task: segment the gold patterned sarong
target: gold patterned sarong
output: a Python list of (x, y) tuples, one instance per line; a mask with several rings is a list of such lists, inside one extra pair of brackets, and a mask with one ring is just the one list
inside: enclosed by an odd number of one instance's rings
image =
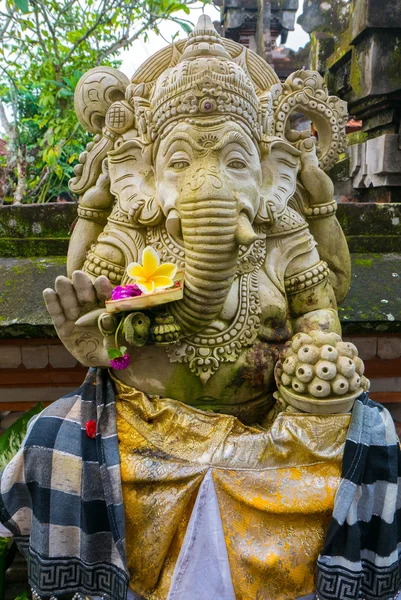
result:
[(284, 412), (279, 414), (269, 429), (245, 426), (233, 416), (202, 412), (174, 400), (148, 396), (116, 381), (117, 401), (117, 421), (126, 525), (127, 559), (132, 589), (148, 600), (166, 600), (177, 560), (200, 485), (207, 471), (211, 470), (219, 506), (236, 600), (293, 600), (313, 592), (316, 561), (322, 546), (333, 509), (335, 493), (340, 479), (343, 450), (351, 415), (312, 415)]

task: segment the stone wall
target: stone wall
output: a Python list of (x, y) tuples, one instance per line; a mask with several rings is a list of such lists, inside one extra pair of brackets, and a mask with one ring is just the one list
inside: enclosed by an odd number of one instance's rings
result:
[(401, 202), (401, 0), (354, 0), (347, 2), (348, 10), (344, 12), (344, 0), (304, 0), (304, 14), (297, 20), (311, 35), (311, 68), (319, 71), (324, 75), (331, 93), (339, 96), (348, 102), (350, 116), (361, 123), (361, 130), (349, 136), (349, 173), (353, 198), (359, 201), (380, 202)]

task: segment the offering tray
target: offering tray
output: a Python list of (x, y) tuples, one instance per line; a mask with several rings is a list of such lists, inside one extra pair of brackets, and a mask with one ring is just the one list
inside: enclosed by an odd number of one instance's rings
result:
[(182, 299), (184, 290), (184, 271), (177, 271), (174, 281), (174, 286), (160, 291), (124, 299), (112, 300), (106, 301), (106, 311), (109, 313), (118, 313), (124, 311), (132, 311), (148, 309), (161, 305)]

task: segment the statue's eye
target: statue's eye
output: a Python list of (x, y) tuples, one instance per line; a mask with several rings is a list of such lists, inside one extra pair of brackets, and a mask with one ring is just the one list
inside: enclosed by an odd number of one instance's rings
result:
[(189, 162), (185, 160), (173, 160), (169, 165), (169, 167), (177, 170), (181, 170), (186, 168), (189, 166)]
[(245, 162), (241, 160), (235, 159), (236, 160), (232, 160), (228, 163), (228, 167), (230, 168), (239, 170), (240, 169), (245, 169), (247, 166)]

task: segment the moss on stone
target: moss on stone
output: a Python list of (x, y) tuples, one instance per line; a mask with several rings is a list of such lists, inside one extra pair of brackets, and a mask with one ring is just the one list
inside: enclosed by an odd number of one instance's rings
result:
[(2, 318), (0, 322), (0, 338), (29, 337), (57, 337), (50, 318), (45, 308), (42, 296), (43, 288), (52, 287), (57, 276), (65, 273), (66, 258), (58, 257), (54, 259), (47, 258), (0, 259), (0, 301)]
[(346, 54), (352, 50), (351, 42), (352, 40), (352, 35), (351, 28), (348, 28), (340, 37), (337, 43), (337, 47), (333, 54), (327, 59), (327, 68), (330, 69), (333, 65), (341, 60)]
[(368, 259), (356, 258), (354, 264), (356, 265), (360, 265), (366, 267), (371, 267), (372, 265), (373, 260), (372, 259)]
[(362, 77), (358, 58), (357, 53), (353, 50), (351, 59), (350, 80), (350, 85), (354, 94), (357, 98), (360, 94), (362, 89)]
[(8, 258), (17, 257), (36, 257), (53, 256), (57, 255), (64, 256), (67, 254), (69, 239), (68, 237), (63, 238), (59, 237), (53, 238), (0, 238), (0, 257)]
[(339, 310), (339, 314), (344, 333), (367, 333), (380, 332), (397, 333), (401, 331), (401, 298), (399, 292), (401, 280), (401, 254), (393, 253), (382, 254), (378, 253), (352, 255), (352, 275), (350, 292)]
[(388, 59), (388, 64), (387, 75), (391, 81), (391, 82), (396, 84), (400, 83), (401, 86), (401, 38), (397, 37), (396, 40), (395, 45)]
[(353, 144), (361, 143), (365, 142), (368, 138), (368, 133), (360, 130), (351, 133), (346, 136), (348, 146), (355, 145)]
[(70, 227), (77, 214), (77, 208), (75, 204), (44, 204), (40, 205), (21, 205), (3, 206), (0, 211), (0, 238), (9, 238), (13, 239), (18, 238), (64, 238), (68, 236)]
[(376, 235), (369, 234), (365, 235), (347, 235), (346, 237), (350, 252), (353, 253), (380, 252), (378, 253), (392, 252), (397, 253), (401, 252), (401, 236), (396, 234), (394, 235)]

